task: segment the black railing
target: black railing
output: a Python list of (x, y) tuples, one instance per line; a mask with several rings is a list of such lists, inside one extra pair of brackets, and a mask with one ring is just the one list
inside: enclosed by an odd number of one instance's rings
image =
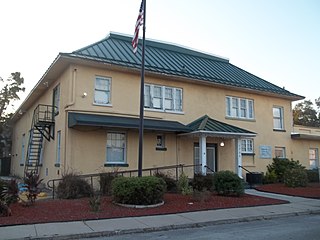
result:
[(215, 171), (206, 165), (204, 167), (213, 173), (215, 173)]
[(238, 167), (242, 168), (244, 170), (250, 174), (254, 174), (253, 173), (244, 167), (240, 165)]
[(54, 117), (57, 111), (57, 107), (50, 105), (46, 105), (40, 104), (35, 108), (34, 113), (33, 124), (35, 125), (43, 123), (53, 123), (54, 121)]
[[(175, 165), (160, 167), (142, 169), (143, 176), (151, 176), (157, 173), (160, 173), (165, 170), (174, 170), (175, 179), (177, 180), (179, 179), (179, 175), (183, 172), (188, 168), (194, 168), (202, 165), (190, 165), (178, 164), (180, 165)], [(79, 177), (86, 179), (90, 179), (89, 180), (90, 185), (94, 188), (94, 182), (98, 180), (99, 182), (99, 177), (103, 174), (108, 172), (102, 172), (100, 173), (79, 175)], [(111, 172), (117, 176), (127, 176), (129, 177), (138, 176), (138, 170), (127, 170), (123, 171), (119, 171)], [(56, 184), (61, 181), (62, 181), (62, 177), (58, 179), (52, 179), (47, 182), (47, 184), (48, 188), (52, 189), (52, 197), (54, 200), (55, 196), (55, 192)], [(192, 174), (195, 173), (193, 169)]]
[(263, 173), (256, 172), (252, 172), (247, 169), (244, 167), (239, 165), (239, 167), (246, 171), (249, 175), (246, 175), (246, 182), (249, 184), (250, 188), (254, 188), (254, 185), (258, 185), (262, 184), (263, 180)]

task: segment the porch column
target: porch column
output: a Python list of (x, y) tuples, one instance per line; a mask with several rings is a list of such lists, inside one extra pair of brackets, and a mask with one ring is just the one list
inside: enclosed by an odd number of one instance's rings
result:
[(241, 179), (243, 178), (242, 175), (242, 168), (238, 166), (242, 166), (242, 162), (241, 145), (241, 140), (240, 138), (236, 138), (235, 140), (236, 154), (236, 171), (238, 175)]
[(199, 155), (200, 157), (200, 161), (202, 165), (201, 167), (201, 171), (202, 175), (206, 175), (206, 167), (205, 169), (206, 163), (206, 136), (202, 135), (200, 137), (200, 145), (199, 149), (200, 153)]

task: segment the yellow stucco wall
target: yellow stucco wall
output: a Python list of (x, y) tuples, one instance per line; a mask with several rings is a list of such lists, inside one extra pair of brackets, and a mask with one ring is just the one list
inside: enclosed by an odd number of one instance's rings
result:
[[(21, 148), (21, 138), (23, 133), (27, 134), (30, 128), (34, 108), (39, 104), (51, 104), (53, 88), (60, 83), (60, 114), (56, 117), (55, 132), (61, 131), (61, 163), (59, 168), (54, 166), (56, 155), (56, 141), (45, 142), (44, 160), (41, 175), (44, 179), (59, 178), (65, 171), (73, 171), (83, 173), (93, 173), (114, 170), (110, 167), (105, 167), (107, 132), (115, 129), (94, 129), (86, 128), (72, 129), (67, 127), (67, 114), (72, 111), (96, 114), (109, 114), (118, 116), (139, 117), (139, 103), (140, 81), (139, 73), (120, 72), (109, 68), (94, 68), (81, 65), (70, 65), (48, 88), (47, 90), (29, 110), (15, 123), (14, 132), (14, 141), (12, 153), (12, 173), (23, 175), (23, 167), (19, 165), (19, 160)], [(308, 161), (299, 149), (311, 147), (310, 143), (306, 143), (296, 140), (291, 140), (292, 120), (291, 101), (284, 99), (262, 95), (255, 93), (241, 92), (225, 88), (219, 88), (206, 84), (195, 84), (186, 80), (161, 78), (146, 74), (145, 83), (155, 84), (183, 88), (183, 112), (179, 114), (145, 110), (145, 117), (149, 118), (179, 121), (185, 125), (206, 114), (212, 118), (257, 133), (254, 139), (254, 156), (243, 156), (243, 165), (251, 171), (266, 171), (266, 166), (272, 162), (272, 158), (268, 159), (260, 159), (259, 146), (264, 145), (271, 146), (273, 158), (275, 146), (285, 147), (288, 157), (301, 160), (304, 165), (308, 164)], [(144, 157), (143, 168), (180, 164), (193, 164), (194, 148), (194, 143), (199, 142), (198, 137), (180, 136), (170, 133), (165, 133), (167, 151), (156, 151), (156, 137), (159, 132), (146, 131), (144, 141)], [(254, 100), (254, 106), (255, 120), (243, 120), (226, 118), (225, 96), (241, 97)], [(235, 171), (236, 167), (235, 152), (235, 139), (207, 138), (207, 143), (217, 143), (218, 170), (230, 170)], [(94, 105), (94, 85), (96, 76), (111, 77), (111, 104), (107, 106)], [(120, 170), (137, 169), (138, 149), (138, 130), (118, 130), (126, 133), (126, 157), (129, 167), (120, 168)], [(284, 108), (284, 121), (285, 131), (273, 131), (273, 114), (272, 109), (276, 105)], [(220, 148), (219, 144), (223, 139), (225, 146)], [(314, 146), (320, 148), (317, 141)], [(88, 93), (84, 98), (83, 93)]]

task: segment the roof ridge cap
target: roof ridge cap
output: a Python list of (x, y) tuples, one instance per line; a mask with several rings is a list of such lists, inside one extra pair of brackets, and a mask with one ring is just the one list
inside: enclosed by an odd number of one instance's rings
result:
[(209, 118), (208, 115), (204, 115), (203, 118), (203, 119), (200, 125), (199, 126), (200, 131), (201, 130), (205, 129), (205, 127)]

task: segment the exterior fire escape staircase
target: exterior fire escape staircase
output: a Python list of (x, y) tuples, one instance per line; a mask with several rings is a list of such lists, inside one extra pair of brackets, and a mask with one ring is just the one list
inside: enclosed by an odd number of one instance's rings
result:
[(55, 112), (56, 107), (49, 105), (38, 105), (34, 110), (31, 128), (29, 132), (29, 136), (28, 147), (27, 155), (25, 163), (25, 173), (32, 173), (39, 174), (39, 169), (42, 164), (41, 160), (42, 152), (44, 141), (45, 138), (47, 141), (54, 140), (54, 130), (55, 124), (54, 120)]

